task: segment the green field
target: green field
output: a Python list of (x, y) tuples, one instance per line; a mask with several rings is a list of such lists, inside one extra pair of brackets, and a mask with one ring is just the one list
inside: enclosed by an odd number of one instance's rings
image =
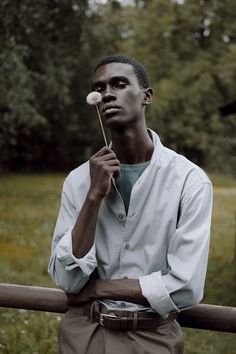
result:
[[(54, 285), (47, 273), (47, 266), (50, 253), (51, 238), (60, 202), (60, 193), (64, 175), (7, 175), (0, 177), (0, 282), (53, 287)], [(208, 303), (232, 306), (236, 306), (236, 260), (234, 259), (235, 247), (236, 179), (221, 176), (211, 176), (214, 187), (214, 200), (212, 230), (212, 238), (210, 250), (209, 262), (205, 293), (203, 303)], [(60, 315), (33, 311), (6, 309), (0, 309), (0, 354), (57, 354), (57, 331)], [(184, 329), (185, 343), (185, 354), (236, 354), (236, 334), (224, 333), (200, 330)]]

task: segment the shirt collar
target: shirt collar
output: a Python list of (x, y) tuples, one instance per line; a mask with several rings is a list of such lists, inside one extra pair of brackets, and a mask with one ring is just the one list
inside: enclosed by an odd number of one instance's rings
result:
[(154, 131), (149, 128), (148, 129), (149, 133), (150, 132), (154, 145), (154, 150), (151, 159), (150, 164), (154, 164), (155, 162), (160, 168), (161, 166), (161, 154), (164, 147), (161, 142), (159, 137)]

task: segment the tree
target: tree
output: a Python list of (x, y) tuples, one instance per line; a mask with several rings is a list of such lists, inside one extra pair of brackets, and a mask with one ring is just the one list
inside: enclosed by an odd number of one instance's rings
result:
[(235, 129), (235, 115), (223, 120), (218, 113), (218, 107), (235, 100), (236, 70), (236, 23), (234, 19), (236, 3), (229, 0), (147, 0), (136, 0), (129, 6), (120, 1), (110, 0), (104, 4), (94, 1), (89, 3), (85, 0), (57, 0), (36, 2), (32, 0), (3, 0), (0, 4), (0, 37), (2, 51), (0, 55), (0, 165), (11, 169), (29, 166), (30, 168), (69, 169), (84, 161), (95, 150), (101, 146), (102, 140), (96, 115), (86, 104), (85, 98), (89, 90), (89, 79), (93, 68), (99, 58), (105, 55), (118, 52), (133, 56), (145, 64), (150, 74), (155, 93), (154, 100), (148, 111), (149, 125), (158, 131), (164, 143), (204, 167), (214, 169), (222, 169), (235, 173), (235, 140), (233, 136)]
[(32, 167), (62, 167), (61, 162), (65, 165), (70, 163), (68, 148), (67, 144), (77, 127), (76, 118), (73, 112), (73, 104), (70, 93), (71, 80), (76, 69), (77, 62), (76, 58), (79, 52), (81, 29), (84, 15), (87, 8), (86, 0), (43, 1), (37, 2), (30, 0), (5, 0), (0, 3), (1, 19), (1, 28), (0, 35), (2, 51), (0, 57), (0, 94), (1, 126), (0, 130), (1, 152), (1, 164), (10, 168), (20, 168), (28, 165)]
[[(189, 0), (180, 2), (161, 0), (150, 0), (145, 7), (140, 6), (134, 10), (134, 16), (131, 26), (133, 33), (123, 45), (123, 50), (144, 62), (150, 71), (156, 97), (150, 109), (149, 116), (151, 126), (158, 130), (165, 144), (184, 154), (194, 161), (205, 167), (220, 169), (226, 155), (230, 158), (235, 148), (231, 137), (226, 138), (228, 129), (227, 123), (223, 122), (218, 112), (219, 106), (234, 99), (236, 79), (235, 43), (236, 27), (234, 17), (236, 6), (234, 2), (226, 0), (220, 1)], [(231, 120), (230, 125), (235, 127), (235, 118)], [(232, 145), (226, 148), (226, 140)], [(232, 165), (232, 159), (228, 166)], [(230, 172), (236, 172), (232, 168)]]

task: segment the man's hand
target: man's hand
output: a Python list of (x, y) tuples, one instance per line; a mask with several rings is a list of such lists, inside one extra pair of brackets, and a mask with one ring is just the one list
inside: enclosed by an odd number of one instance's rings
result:
[(91, 185), (84, 203), (81, 209), (72, 232), (72, 244), (73, 254), (78, 258), (84, 257), (90, 250), (93, 246), (97, 222), (98, 214), (102, 200), (110, 190), (111, 180), (113, 174), (119, 174), (120, 168), (120, 163), (115, 154), (112, 150), (106, 147), (104, 147), (91, 157), (90, 162), (90, 173)]
[(120, 171), (120, 163), (115, 154), (109, 147), (104, 147), (100, 150), (90, 158), (90, 170), (91, 184), (89, 194), (96, 198), (103, 199), (110, 190), (111, 180), (113, 174), (119, 175)]

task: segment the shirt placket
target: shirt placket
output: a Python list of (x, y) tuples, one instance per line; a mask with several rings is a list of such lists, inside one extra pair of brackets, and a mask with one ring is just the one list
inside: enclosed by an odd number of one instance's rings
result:
[[(117, 213), (117, 217), (120, 228), (122, 232), (122, 238), (120, 248), (121, 246), (120, 253), (120, 271), (119, 273), (120, 279), (128, 279), (127, 273), (126, 275), (124, 270), (122, 269), (125, 269), (125, 263), (124, 263), (128, 252), (130, 248), (130, 245), (128, 241), (127, 227), (127, 216), (126, 214), (124, 202), (116, 186), (114, 181), (113, 180), (113, 185), (119, 199), (119, 201), (116, 213)], [(117, 301), (117, 305), (122, 308), (126, 308), (126, 303), (123, 301)]]
[[(133, 221), (135, 215), (135, 211), (133, 207), (132, 198), (133, 193), (134, 193), (136, 188), (134, 186), (131, 194), (129, 207), (127, 216), (126, 213), (124, 203), (122, 198), (114, 182), (114, 187), (119, 197), (121, 204), (119, 202), (119, 210), (117, 214), (118, 220), (119, 223), (122, 231), (122, 237), (120, 253), (120, 279), (128, 279), (127, 268), (126, 261), (129, 259), (132, 248), (129, 231), (131, 228), (131, 223), (135, 221)], [(122, 301), (118, 301), (116, 304), (122, 308), (126, 308), (126, 302)], [(137, 181), (137, 186), (141, 185), (141, 181)]]

